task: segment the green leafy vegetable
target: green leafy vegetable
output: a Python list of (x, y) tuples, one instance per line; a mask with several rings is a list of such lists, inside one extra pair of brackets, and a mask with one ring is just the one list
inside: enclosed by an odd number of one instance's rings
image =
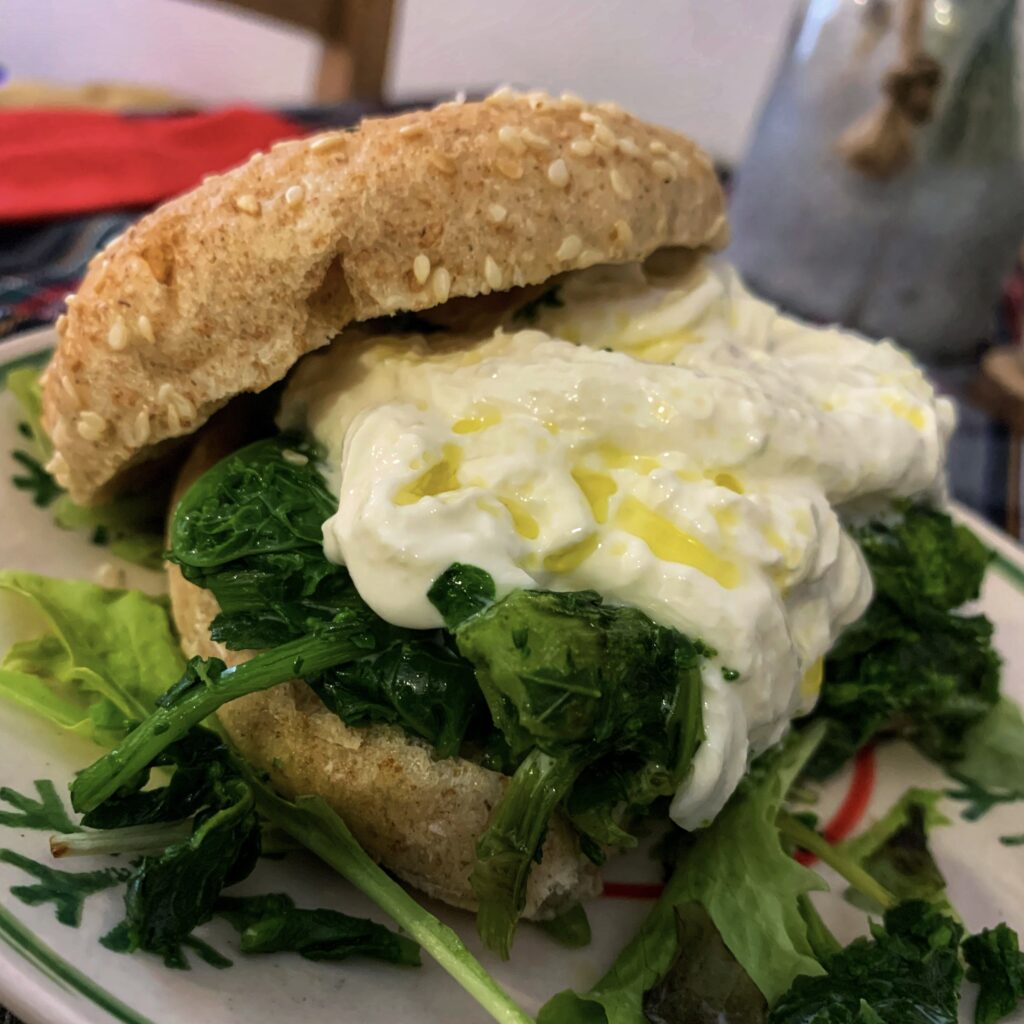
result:
[(382, 650), (309, 678), (308, 682), (327, 707), (353, 727), (381, 721), (399, 724), (410, 734), (421, 737), (432, 744), (438, 757), (452, 757), (459, 753), (468, 728), (483, 704), (472, 665), (445, 646), (439, 634), (426, 639), (398, 639)]
[(913, 741), (927, 754), (943, 763), (954, 763), (965, 754), (964, 733), (985, 718), (998, 699), (999, 659), (992, 646), (992, 625), (984, 616), (958, 616), (952, 609), (977, 596), (991, 553), (967, 530), (944, 513), (923, 506), (903, 504), (891, 520), (873, 522), (852, 531), (870, 566), (877, 595), (865, 616), (846, 631), (826, 660), (824, 683), (815, 716), (830, 720), (830, 730), (810, 769), (818, 778), (834, 772), (860, 747), (878, 735), (901, 735)]
[(761, 757), (716, 820), (683, 848), (671, 879), (643, 925), (603, 978), (585, 996), (569, 991), (558, 994), (541, 1009), (538, 1024), (641, 1024), (644, 995), (665, 977), (679, 950), (676, 907), (694, 903), (704, 908), (723, 942), (769, 1003), (783, 994), (798, 976), (819, 974), (823, 971), (812, 951), (798, 897), (825, 887), (818, 875), (797, 863), (782, 845), (775, 821), (784, 797), (821, 740), (822, 724), (789, 738), (782, 746)]
[(39, 507), (48, 507), (62, 495), (62, 490), (55, 480), (46, 470), (36, 457), (22, 450), (16, 450), (11, 453), (12, 457), (22, 468), (22, 472), (12, 476), (12, 482), (17, 489), (25, 491), (31, 495), (33, 503)]
[(459, 651), (472, 665), (494, 722), (520, 764), (477, 849), (471, 882), (479, 899), (478, 928), (486, 944), (507, 957), (517, 920), (523, 908), (530, 866), (541, 847), (551, 815), (569, 793), (582, 771), (604, 755), (637, 754), (644, 783), (643, 803), (672, 794), (685, 775), (702, 736), (700, 656), (694, 643), (677, 631), (659, 626), (636, 609), (608, 606), (593, 592), (515, 591), (494, 604), (486, 605), (494, 585), (456, 565), (437, 581), (430, 592), (454, 630)]
[(372, 632), (367, 632), (362, 621), (350, 622), (343, 619), (307, 636), (267, 651), (239, 665), (227, 669), (219, 659), (191, 659), (182, 677), (158, 701), (158, 707), (117, 747), (78, 775), (71, 787), (72, 806), (80, 813), (91, 812), (158, 759), (164, 750), (185, 735), (225, 703), (247, 694), (267, 689), (303, 674), (315, 675), (335, 665), (364, 655), (377, 641)]
[(9, 787), (0, 787), (0, 800), (14, 809), (10, 811), (0, 810), (0, 825), (16, 828), (45, 830), (66, 834), (78, 831), (78, 827), (72, 822), (52, 781), (43, 779), (33, 782), (39, 799), (21, 794)]
[(124, 882), (130, 873), (129, 868), (108, 868), (95, 871), (73, 873), (59, 870), (38, 863), (23, 855), (8, 849), (0, 849), (0, 861), (21, 869), (38, 880), (36, 884), (12, 886), (10, 891), (16, 898), (29, 905), (36, 906), (48, 903), (54, 904), (57, 920), (61, 923), (75, 928), (80, 924), (85, 900), (91, 895)]
[(770, 1024), (957, 1024), (959, 994), (963, 971), (958, 953), (962, 926), (923, 901), (908, 901), (885, 912), (884, 925), (872, 924), (872, 938), (860, 938), (825, 962), (826, 973), (818, 977), (798, 977), (788, 992), (774, 1005), (768, 1018)]
[(468, 619), (489, 607), (495, 600), (496, 590), (493, 578), (486, 571), (474, 566), (454, 562), (433, 584), (428, 592), (428, 598), (441, 614), (447, 627), (453, 631)]
[(698, 903), (691, 902), (676, 907), (679, 953), (665, 977), (645, 995), (643, 1003), (644, 1017), (653, 1024), (764, 1024), (767, 1014), (767, 1004), (762, 994), (726, 946), (706, 910)]
[(1000, 844), (1007, 846), (1024, 846), (1024, 833), (1019, 834), (1000, 836)]
[(537, 922), (538, 926), (555, 941), (567, 948), (582, 948), (589, 945), (592, 937), (590, 924), (584, 907), (577, 903), (554, 918)]
[[(858, 837), (842, 845), (837, 852), (854, 859), (898, 901), (918, 899), (926, 901), (955, 917), (947, 897), (945, 880), (931, 853), (927, 838), (929, 830), (936, 825), (948, 825), (949, 821), (937, 809), (936, 805), (942, 794), (931, 791), (914, 789), (905, 794), (880, 822)], [(877, 902), (854, 889), (847, 892), (847, 898), (856, 905), (873, 912), (883, 909)]]
[(963, 944), (963, 952), (968, 965), (968, 979), (977, 983), (980, 989), (975, 1012), (975, 1024), (994, 1024), (1012, 1013), (1024, 999), (1024, 953), (1021, 952), (1017, 934), (1005, 924), (999, 924), (996, 928), (984, 930), (967, 938)]
[(354, 956), (366, 956), (397, 964), (417, 967), (420, 963), (419, 947), (416, 943), (374, 922), (326, 909), (297, 909), (285, 893), (253, 897), (221, 897), (216, 912), (230, 920), (240, 933), (242, 953), (296, 952), (312, 961), (339, 961)]
[(557, 285), (544, 291), (537, 297), (526, 303), (514, 312), (513, 320), (534, 324), (546, 308), (562, 308), (565, 304), (561, 297), (561, 288)]
[(955, 798), (969, 801), (970, 805), (962, 814), (969, 820), (975, 820), (996, 804), (1024, 799), (1024, 717), (1019, 706), (1004, 696), (984, 718), (969, 730), (963, 740), (963, 756), (949, 766), (950, 772), (962, 788), (948, 793)]
[(6, 626), (20, 639), (13, 643), (0, 663), (0, 694), (61, 727), (92, 738), (104, 745), (117, 741), (134, 722), (146, 716), (154, 700), (182, 671), (183, 657), (169, 627), (164, 603), (137, 592), (106, 589), (85, 582), (54, 579), (25, 572), (0, 571), (0, 597), (4, 602)]
[(500, 1024), (532, 1024), (530, 1017), (518, 1007), (466, 948), (456, 933), (423, 908), (366, 854), (340, 818), (318, 797), (300, 797), (294, 802), (283, 799), (257, 780), (251, 779), (259, 808), (275, 825), (287, 832), (352, 883), (395, 921)]

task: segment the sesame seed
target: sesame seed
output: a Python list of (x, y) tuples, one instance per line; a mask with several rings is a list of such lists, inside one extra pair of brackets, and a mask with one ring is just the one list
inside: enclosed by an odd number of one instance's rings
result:
[(573, 154), (582, 157), (586, 157), (592, 155), (594, 151), (594, 145), (589, 139), (577, 138), (570, 143), (570, 149)]
[(174, 390), (172, 384), (165, 382), (159, 385), (157, 392), (157, 401), (161, 404), (168, 404), (174, 395)]
[(596, 104), (597, 108), (598, 109), (606, 113), (614, 115), (619, 115), (623, 114), (623, 108), (618, 104), (611, 101), (606, 101)]
[(146, 342), (155, 343), (155, 333), (150, 319), (147, 315), (143, 314), (138, 317), (137, 326), (139, 333)]
[(577, 95), (571, 92), (563, 92), (560, 96), (560, 100), (565, 106), (578, 107), (583, 105), (583, 100)]
[(308, 464), (309, 460), (305, 454), (289, 449), (284, 449), (281, 454), (284, 461), (296, 466), (304, 466)]
[(517, 96), (516, 92), (509, 84), (504, 84), (492, 92), (485, 100), (485, 102), (504, 103), (514, 100)]
[(310, 152), (318, 154), (322, 154), (337, 150), (347, 145), (347, 139), (345, 133), (341, 132), (336, 132), (317, 136), (310, 144)]
[(631, 227), (625, 219), (620, 219), (615, 222), (613, 229), (613, 235), (616, 241), (627, 246), (633, 242), (633, 233)]
[(584, 110), (578, 115), (580, 121), (591, 125), (603, 124), (602, 118), (598, 115), (589, 110)]
[(436, 150), (432, 150), (428, 153), (426, 158), (431, 165), (446, 175), (454, 175), (456, 168), (454, 161), (445, 154)]
[(465, 103), (467, 99), (467, 94), (465, 90), (459, 90), (454, 95), (452, 102), (457, 105), (461, 105)]
[(584, 249), (579, 256), (579, 263), (586, 265), (592, 265), (602, 261), (602, 253), (594, 249)]
[(67, 479), (68, 472), (68, 465), (64, 456), (60, 453), (56, 452), (47, 463), (45, 467), (50, 474), (57, 478), (59, 483)]
[(172, 433), (178, 433), (181, 429), (181, 418), (177, 408), (173, 403), (166, 406), (166, 415), (168, 427)]
[(433, 272), (432, 279), (432, 289), (435, 297), (439, 303), (446, 302), (449, 296), (451, 283), (451, 276), (448, 270), (443, 267), (439, 267)]
[(98, 441), (105, 431), (107, 426), (107, 421), (100, 415), (94, 411), (86, 410), (79, 415), (76, 425), (77, 432), (84, 439), (88, 441)]
[(123, 350), (128, 345), (128, 333), (124, 321), (120, 319), (116, 319), (110, 327), (107, 334), (107, 343), (110, 348), (115, 351)]
[(489, 254), (484, 261), (484, 276), (487, 283), (492, 289), (496, 290), (501, 288), (503, 280), (503, 276), (501, 270), (498, 265)]
[(253, 215), (259, 214), (260, 210), (260, 206), (258, 201), (252, 194), (246, 194), (235, 199), (235, 207), (242, 212)]
[(616, 146), (617, 138), (612, 130), (602, 121), (594, 125), (593, 138), (600, 144), (613, 148)]
[(68, 319), (66, 314), (62, 313), (57, 318), (55, 322), (54, 327), (58, 335), (62, 335), (66, 332), (68, 324)]
[(502, 125), (498, 131), (498, 139), (500, 143), (510, 149), (514, 154), (519, 155), (523, 154), (526, 149), (526, 144), (520, 136), (518, 129), (510, 125)]
[(423, 124), (417, 121), (403, 126), (399, 130), (399, 134), (405, 138), (414, 138), (423, 135), (425, 131)]
[(633, 194), (631, 188), (618, 168), (613, 168), (610, 172), (610, 180), (613, 191), (621, 198), (625, 200), (631, 199)]
[(575, 259), (582, 252), (583, 246), (582, 240), (576, 235), (568, 235), (563, 240), (559, 248), (556, 253), (556, 258), (560, 260), (567, 261)]
[(667, 183), (675, 181), (678, 175), (676, 168), (669, 160), (659, 159), (652, 162), (652, 169), (657, 176)]
[(569, 184), (570, 176), (566, 163), (562, 158), (558, 158), (549, 165), (547, 171), (548, 180), (557, 187), (564, 188)]
[(73, 305), (77, 298), (76, 293), (68, 293), (64, 298), (64, 304), (69, 308)]
[(516, 160), (507, 158), (499, 158), (495, 163), (496, 168), (502, 175), (511, 180), (519, 180), (523, 175), (523, 168), (520, 162)]
[(507, 210), (503, 205), (496, 203), (492, 203), (488, 206), (487, 213), (489, 219), (496, 224), (504, 222), (507, 216)]
[[(671, 150), (667, 153), (668, 157), (676, 167), (681, 169), (686, 164), (686, 158), (678, 151)], [(710, 164), (706, 162), (706, 166), (710, 166)]]
[(537, 91), (527, 94), (527, 100), (531, 110), (538, 111), (544, 108), (550, 102), (550, 97), (545, 93), (541, 91)]
[(147, 410), (140, 410), (131, 424), (128, 434), (128, 440), (130, 444), (137, 446), (141, 446), (147, 441), (150, 434), (150, 419)]
[(420, 253), (413, 259), (413, 274), (418, 284), (422, 285), (426, 283), (431, 271), (431, 261), (424, 253)]
[(65, 374), (60, 376), (59, 380), (62, 387), (69, 399), (77, 405), (80, 401), (80, 397), (74, 382), (70, 376)]
[(289, 206), (293, 207), (302, 203), (305, 197), (305, 188), (301, 185), (296, 184), (288, 187), (285, 191), (284, 195), (285, 203)]
[(627, 137), (619, 140), (617, 146), (620, 152), (626, 155), (634, 157), (638, 157), (642, 155), (640, 148), (632, 137)]
[(549, 150), (552, 144), (550, 140), (529, 128), (523, 128), (520, 133), (523, 141), (530, 147), (537, 150)]
[(654, 139), (649, 142), (648, 147), (651, 153), (657, 155), (663, 155), (668, 153), (668, 147), (661, 139)]
[(57, 419), (50, 431), (50, 437), (55, 447), (59, 449), (67, 447), (70, 441), (68, 423), (63, 419)]

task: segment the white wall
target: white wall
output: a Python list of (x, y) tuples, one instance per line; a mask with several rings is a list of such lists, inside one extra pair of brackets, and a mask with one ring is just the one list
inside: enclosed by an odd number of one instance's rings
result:
[[(518, 0), (499, 4), (470, 0), (400, 0), (389, 93), (399, 99), (489, 86), (506, 81), (558, 91), (569, 89), (593, 99), (611, 98), (645, 116), (691, 132), (718, 156), (737, 158), (775, 64), (791, 13), (801, 0)], [(305, 34), (237, 14), (217, 5), (174, 0), (0, 0), (0, 64), (14, 75), (70, 82), (112, 78), (162, 85), (211, 103), (242, 98), (267, 103), (297, 101), (308, 97), (317, 59), (317, 44)]]

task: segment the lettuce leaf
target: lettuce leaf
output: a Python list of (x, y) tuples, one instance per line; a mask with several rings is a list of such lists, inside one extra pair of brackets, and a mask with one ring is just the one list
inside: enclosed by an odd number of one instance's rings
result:
[(721, 814), (680, 856), (674, 874), (643, 925), (602, 979), (584, 996), (571, 991), (560, 992), (541, 1009), (538, 1024), (644, 1024), (643, 996), (666, 975), (678, 952), (677, 906), (697, 902), (706, 910), (725, 945), (770, 1003), (784, 994), (799, 975), (814, 976), (824, 973), (808, 942), (807, 927), (799, 908), (799, 897), (827, 886), (816, 873), (798, 864), (783, 847), (775, 821), (788, 790), (820, 742), (824, 726), (817, 724), (789, 738), (782, 746), (760, 758)]
[(61, 580), (20, 571), (4, 571), (0, 573), (0, 604), (9, 647), (0, 664), (0, 694), (59, 726), (104, 745), (112, 745), (128, 731), (132, 724), (149, 714), (157, 698), (183, 673), (184, 659), (169, 626), (165, 603), (135, 591), (112, 590), (81, 581)]

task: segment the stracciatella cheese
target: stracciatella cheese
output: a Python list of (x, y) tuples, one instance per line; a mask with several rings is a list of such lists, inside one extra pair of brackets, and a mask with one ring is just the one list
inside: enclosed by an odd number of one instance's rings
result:
[(810, 709), (820, 687), (821, 661), (842, 628), (862, 615), (872, 594), (869, 573), (842, 520), (885, 508), (895, 497), (943, 496), (944, 450), (954, 419), (951, 404), (937, 397), (909, 356), (889, 343), (875, 344), (843, 331), (800, 324), (749, 293), (725, 263), (710, 263), (687, 268), (603, 267), (574, 274), (531, 310), (533, 323), (513, 320), (487, 337), (346, 336), (325, 354), (308, 358), (293, 376), (282, 407), (281, 426), (308, 430), (326, 449), (329, 480), (339, 497), (338, 512), (323, 525), (326, 556), (347, 566), (361, 595), (382, 618), (404, 627), (425, 628), (441, 624), (426, 590), (455, 561), (487, 569), (502, 594), (516, 587), (598, 591), (609, 602), (631, 605), (715, 649), (703, 670), (705, 739), (671, 806), (672, 819), (687, 829), (705, 824), (721, 809), (755, 754), (778, 741), (794, 716)]

